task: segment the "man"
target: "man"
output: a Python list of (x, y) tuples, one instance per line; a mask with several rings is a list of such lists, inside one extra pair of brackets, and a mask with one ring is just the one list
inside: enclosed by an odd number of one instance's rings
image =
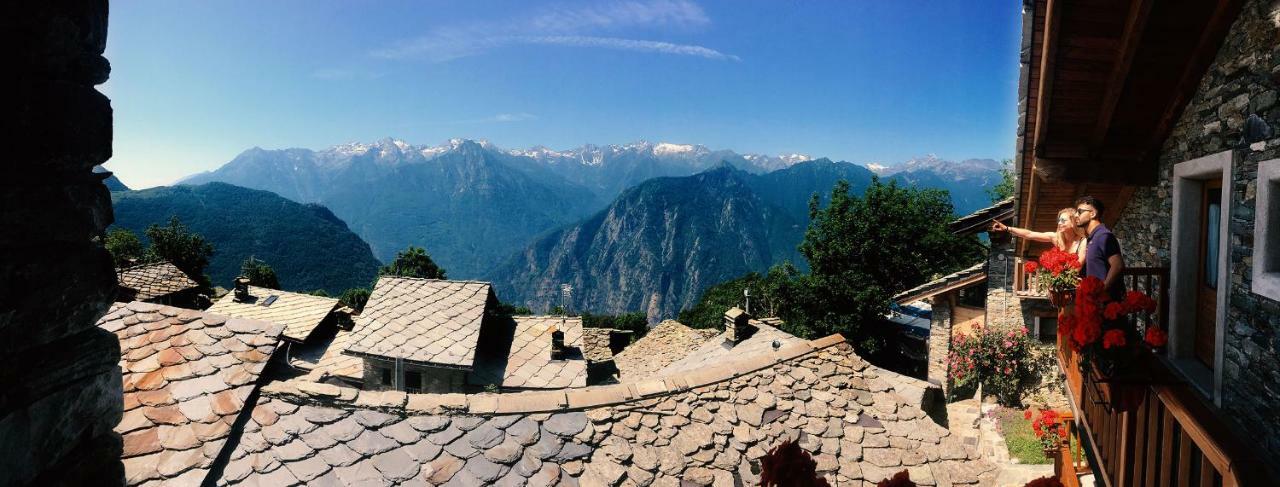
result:
[(1102, 202), (1093, 196), (1082, 196), (1075, 201), (1077, 225), (1085, 230), (1087, 246), (1084, 267), (1084, 276), (1093, 276), (1102, 280), (1105, 288), (1113, 300), (1123, 300), (1124, 288), (1121, 273), (1125, 267), (1118, 238), (1100, 221), (1105, 208)]

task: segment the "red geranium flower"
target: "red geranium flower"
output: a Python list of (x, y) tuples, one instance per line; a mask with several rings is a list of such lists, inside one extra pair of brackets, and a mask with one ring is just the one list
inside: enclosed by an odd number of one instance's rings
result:
[(1029, 420), (1032, 418), (1032, 414), (1031, 410), (1026, 410), (1024, 413), (1024, 418), (1028, 420)]
[(1125, 304), (1118, 302), (1112, 302), (1107, 304), (1104, 310), (1104, 317), (1109, 320), (1114, 320), (1122, 316), (1126, 313), (1126, 308)]
[(1073, 344), (1077, 350), (1084, 346), (1089, 345), (1097, 341), (1101, 335), (1101, 323), (1097, 314), (1084, 314), (1079, 316), (1072, 334)]
[(1109, 349), (1113, 347), (1123, 347), (1126, 343), (1124, 332), (1117, 329), (1113, 329), (1106, 332), (1103, 337), (1103, 349)]
[(1154, 312), (1157, 304), (1155, 300), (1143, 293), (1135, 290), (1127, 292), (1125, 298), (1125, 305), (1129, 312), (1143, 311), (1149, 313)]
[(1034, 274), (1038, 269), (1038, 264), (1034, 261), (1029, 261), (1024, 264), (1025, 273), (1030, 274)]
[(1088, 276), (1081, 280), (1077, 287), (1077, 302), (1086, 299), (1094, 299), (1098, 298), (1104, 288), (1103, 281), (1095, 276)]
[(1166, 345), (1168, 340), (1167, 333), (1159, 327), (1153, 325), (1147, 327), (1144, 339), (1151, 347), (1162, 347)]

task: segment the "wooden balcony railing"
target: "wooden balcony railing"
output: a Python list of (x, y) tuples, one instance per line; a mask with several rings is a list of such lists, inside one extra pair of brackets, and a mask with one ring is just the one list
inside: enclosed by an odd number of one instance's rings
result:
[[(1276, 485), (1269, 469), (1224, 422), (1222, 417), (1160, 357), (1149, 354), (1143, 358), (1151, 371), (1150, 377), (1138, 382), (1123, 383), (1099, 379), (1080, 370), (1079, 359), (1068, 344), (1068, 337), (1058, 334), (1058, 362), (1066, 377), (1066, 385), (1079, 425), (1071, 431), (1080, 436), (1092, 454), (1096, 483), (1112, 487), (1149, 486), (1213, 486)], [(1158, 303), (1156, 319), (1163, 324), (1167, 315), (1167, 268), (1134, 268), (1125, 271), (1126, 288), (1141, 290), (1156, 298)], [(1114, 395), (1122, 388), (1128, 392), (1124, 407), (1104, 399), (1104, 387)], [(1066, 448), (1063, 463), (1077, 464)]]
[(1034, 284), (1025, 271), (1024, 264), (1028, 260), (1022, 257), (1014, 257), (1014, 275), (1013, 290), (1019, 297), (1048, 299), (1048, 294), (1047, 290), (1038, 288)]

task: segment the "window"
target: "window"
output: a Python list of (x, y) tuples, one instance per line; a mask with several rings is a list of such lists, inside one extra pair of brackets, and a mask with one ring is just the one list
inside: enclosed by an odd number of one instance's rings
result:
[(392, 384), (392, 371), (388, 368), (380, 368), (381, 382), (382, 385), (388, 385), (388, 386)]
[(1252, 278), (1252, 292), (1269, 299), (1280, 300), (1280, 159), (1259, 162), (1256, 199)]
[(420, 393), (422, 384), (422, 375), (420, 372), (412, 371), (406, 371), (404, 375), (405, 392), (412, 393)]
[(1035, 335), (1038, 340), (1043, 343), (1056, 343), (1057, 337), (1057, 316), (1037, 316), (1035, 319), (1036, 330)]

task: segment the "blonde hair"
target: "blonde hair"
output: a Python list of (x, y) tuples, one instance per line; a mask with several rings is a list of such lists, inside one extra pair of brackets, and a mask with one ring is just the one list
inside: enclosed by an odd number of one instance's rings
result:
[[(1070, 213), (1069, 217), (1072, 221), (1067, 230), (1061, 230), (1055, 229), (1054, 235), (1055, 245), (1064, 250), (1070, 250), (1067, 243), (1070, 241), (1077, 241), (1085, 237), (1085, 232), (1075, 225), (1074, 219), (1076, 211), (1075, 208), (1067, 208), (1060, 209), (1057, 215), (1060, 219), (1064, 213)], [(1068, 237), (1074, 237), (1069, 240)]]

